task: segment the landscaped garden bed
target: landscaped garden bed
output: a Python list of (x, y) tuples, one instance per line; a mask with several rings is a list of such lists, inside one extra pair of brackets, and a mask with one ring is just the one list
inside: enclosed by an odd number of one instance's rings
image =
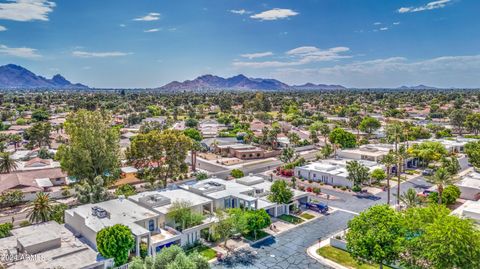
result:
[(243, 234), (243, 237), (247, 240), (253, 242), (255, 242), (265, 238), (271, 236), (270, 234), (262, 230), (258, 230), (256, 233), (256, 237), (255, 239), (255, 234), (252, 232), (245, 234)]
[(308, 220), (315, 218), (315, 216), (311, 214), (304, 212), (306, 213), (303, 213), (299, 216), (302, 218)]
[[(380, 266), (376, 264), (370, 264), (366, 263), (360, 264), (354, 260), (348, 252), (331, 246), (325, 246), (317, 249), (317, 254), (323, 257), (339, 264), (346, 267), (356, 269), (376, 269)], [(392, 269), (391, 267), (384, 265), (383, 268)]]
[(279, 219), (296, 225), (301, 223), (305, 221), (304, 220), (298, 217), (291, 215), (282, 215), (278, 217)]
[(190, 248), (186, 251), (187, 254), (195, 252), (195, 251), (207, 260), (210, 260), (216, 257), (217, 253), (215, 250), (205, 245), (201, 244), (200, 245)]

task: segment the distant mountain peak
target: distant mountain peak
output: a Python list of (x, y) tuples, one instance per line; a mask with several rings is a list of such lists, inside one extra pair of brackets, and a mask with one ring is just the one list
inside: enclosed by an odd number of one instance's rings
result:
[(425, 89), (429, 90), (434, 89), (438, 89), (438, 88), (431, 86), (429, 86), (421, 84), (420, 85), (414, 86), (406, 86), (404, 85), (398, 88), (399, 89), (408, 90), (406, 89), (413, 90), (411, 89), (425, 90)]
[(277, 80), (272, 79), (254, 78), (249, 78), (242, 74), (227, 78), (209, 74), (206, 74), (198, 77), (192, 80), (186, 80), (182, 82), (174, 81), (167, 84), (157, 89), (167, 91), (172, 91), (185, 90), (189, 91), (194, 90), (231, 90), (235, 89), (242, 90), (276, 90), (289, 89), (290, 86)]
[(37, 75), (25, 68), (21, 66), (13, 64), (8, 64), (6, 65), (0, 66), (0, 88), (43, 88), (48, 89), (59, 88), (82, 89), (88, 88), (87, 86), (80, 84), (73, 84), (69, 81), (59, 74), (52, 77), (52, 79), (48, 79), (42, 76)]

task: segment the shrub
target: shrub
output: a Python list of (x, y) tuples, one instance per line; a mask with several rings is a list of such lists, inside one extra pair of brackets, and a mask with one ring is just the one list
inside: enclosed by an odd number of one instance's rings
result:
[(242, 171), (239, 169), (234, 169), (232, 170), (230, 175), (235, 178), (239, 178), (244, 177), (244, 175), (243, 171)]
[(27, 220), (25, 220), (19, 223), (20, 227), (25, 227), (31, 225), (31, 223)]
[(13, 227), (13, 224), (11, 223), (2, 223), (4, 224), (0, 224), (0, 238), (2, 238), (6, 237), (10, 235), (10, 232)]
[(321, 189), (317, 187), (314, 187), (313, 190), (314, 193), (318, 195), (321, 191)]
[[(361, 187), (357, 186), (353, 186), (352, 189), (352, 191), (357, 192), (361, 191)], [(346, 190), (347, 188), (346, 187), (342, 187), (342, 190)]]
[[(442, 203), (446, 205), (451, 205), (455, 203), (458, 198), (459, 198), (461, 193), (458, 187), (454, 185), (450, 185), (446, 187), (445, 187), (442, 194)], [(438, 194), (437, 192), (433, 192), (428, 195), (428, 201), (432, 203), (438, 203)]]

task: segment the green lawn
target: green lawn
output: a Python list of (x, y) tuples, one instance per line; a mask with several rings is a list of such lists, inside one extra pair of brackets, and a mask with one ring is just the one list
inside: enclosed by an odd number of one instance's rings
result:
[(216, 257), (216, 251), (209, 247), (204, 245), (200, 245), (198, 246), (187, 250), (187, 254), (191, 253), (195, 251), (197, 252), (207, 260), (210, 260)]
[(294, 224), (298, 224), (304, 222), (304, 220), (295, 216), (291, 215), (282, 215), (278, 217), (278, 218), (286, 222), (288, 222)]
[(246, 234), (243, 235), (244, 238), (250, 241), (256, 241), (268, 236), (270, 236), (271, 235), (262, 230), (258, 230), (260, 231), (257, 231), (256, 240), (253, 232)]
[[(365, 263), (361, 264), (357, 263), (350, 255), (349, 253), (343, 250), (330, 246), (325, 246), (317, 250), (317, 254), (325, 258), (335, 262), (346, 267), (354, 269), (376, 269), (380, 266)], [(391, 267), (384, 265), (384, 268), (388, 268), (392, 269)]]
[(303, 213), (299, 216), (302, 218), (309, 220), (315, 218), (315, 216), (308, 213)]

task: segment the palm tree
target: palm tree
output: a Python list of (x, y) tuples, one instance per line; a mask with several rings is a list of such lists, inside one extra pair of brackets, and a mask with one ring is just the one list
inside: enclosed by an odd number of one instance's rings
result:
[(31, 223), (44, 222), (49, 221), (52, 211), (52, 207), (50, 201), (49, 196), (50, 195), (43, 192), (40, 192), (36, 194), (36, 198), (32, 201), (33, 209), (28, 215), (29, 220)]
[(387, 204), (390, 205), (390, 196), (391, 198), (390, 189), (390, 184), (391, 172), (391, 168), (396, 164), (396, 160), (395, 156), (393, 152), (390, 152), (386, 155), (385, 155), (381, 161), (386, 167), (387, 173)]
[(410, 188), (399, 197), (400, 201), (407, 207), (405, 208), (410, 208), (415, 207), (421, 204), (421, 201), (416, 192), (415, 189), (411, 188)]
[(396, 154), (396, 158), (398, 163), (397, 168), (397, 205), (399, 205), (400, 201), (399, 199), (400, 195), (400, 189), (401, 177), (402, 167), (404, 166), (404, 162), (407, 157), (408, 159), (408, 153), (405, 146), (403, 145), (401, 145), (398, 149)]
[(446, 168), (441, 167), (437, 170), (433, 176), (430, 181), (437, 186), (438, 194), (438, 204), (442, 204), (442, 196), (444, 188), (444, 186), (454, 184), (455, 180), (452, 175), (448, 172)]
[(1, 153), (0, 154), (0, 173), (9, 173), (16, 170), (18, 166), (17, 163), (18, 162), (11, 157), (11, 153), (7, 152), (3, 152)]

